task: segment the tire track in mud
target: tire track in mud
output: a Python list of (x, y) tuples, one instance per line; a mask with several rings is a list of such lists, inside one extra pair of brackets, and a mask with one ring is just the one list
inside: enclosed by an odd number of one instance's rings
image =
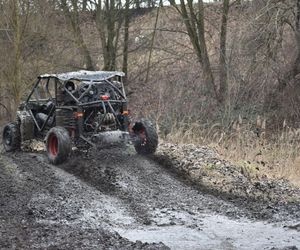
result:
[(155, 162), (151, 160), (135, 154), (130, 148), (124, 149), (114, 148), (116, 149), (103, 150), (86, 159), (82, 159), (75, 157), (69, 162), (60, 167), (77, 176), (103, 192), (117, 197), (129, 206), (129, 210), (132, 210), (133, 215), (145, 219), (140, 222), (147, 224), (149, 223), (148, 213), (153, 208), (162, 208), (169, 206), (184, 208), (187, 210), (201, 210), (223, 212), (228, 215), (232, 214), (237, 217), (245, 214), (241, 209), (207, 194), (205, 194), (181, 181), (175, 174), (172, 174)]
[[(139, 242), (132, 242), (122, 237), (110, 228), (108, 225), (120, 217), (125, 218), (126, 214), (119, 205), (117, 200), (103, 194), (93, 187), (83, 182), (75, 176), (48, 164), (44, 155), (21, 153), (0, 155), (0, 179), (1, 183), (0, 208), (0, 249), (168, 249), (162, 244), (151, 244)], [(129, 217), (128, 223), (132, 222)]]
[[(118, 225), (111, 225), (114, 229), (132, 240), (161, 241), (175, 249), (249, 249), (249, 243), (254, 240), (246, 234), (248, 229), (257, 238), (261, 238), (261, 242), (258, 243), (257, 248), (272, 246), (285, 246), (284, 243), (268, 241), (277, 235), (286, 234), (286, 242), (292, 242), (297, 232), (291, 232), (291, 235), (279, 226), (276, 230), (272, 230), (272, 226), (261, 223), (256, 224), (242, 217), (255, 218), (247, 208), (238, 207), (215, 196), (204, 193), (196, 188), (192, 187), (181, 177), (171, 171), (164, 168), (156, 162), (138, 155), (130, 148), (121, 148), (107, 149), (92, 153), (90, 157), (81, 159), (77, 157), (73, 158), (76, 164), (72, 164), (73, 170), (68, 163), (62, 168), (78, 176), (93, 185), (100, 190), (105, 190), (111, 195), (118, 198), (122, 202), (122, 206), (134, 219), (131, 224), (122, 223), (122, 219), (118, 220)], [(230, 225), (234, 225), (236, 229), (245, 230), (242, 238), (236, 230), (235, 240), (231, 239)], [(228, 217), (237, 219), (241, 218), (241, 223), (229, 220)], [(270, 231), (264, 237), (260, 236), (265, 230)], [(74, 172), (74, 166), (80, 170)], [(226, 233), (219, 233), (225, 229)], [(216, 236), (211, 238), (210, 233)], [(199, 239), (195, 243), (194, 238)], [(224, 226), (220, 228), (219, 223)], [(202, 233), (203, 229), (207, 231)], [(295, 241), (296, 245), (300, 243)]]
[[(157, 249), (164, 248), (163, 244), (146, 245), (137, 240), (145, 242), (162, 242), (174, 249), (269, 249), (273, 247), (300, 246), (299, 232), (285, 228), (280, 224), (276, 225), (248, 220), (244, 217), (251, 218), (251, 213), (245, 208), (238, 207), (217, 197), (205, 193), (191, 186), (180, 177), (163, 167), (153, 160), (137, 155), (131, 147), (106, 149), (88, 154), (74, 152), (69, 162), (56, 167), (49, 165), (43, 154), (33, 154), (19, 153), (4, 157), (12, 160), (18, 170), (23, 172), (33, 180), (33, 186), (27, 188), (31, 193), (23, 202), (25, 223), (31, 239), (21, 238), (20, 242), (34, 242), (35, 246), (46, 247), (57, 242), (58, 249), (70, 246), (74, 248), (99, 249), (99, 247), (115, 249)], [(42, 237), (32, 232), (39, 230), (46, 234)], [(42, 245), (42, 238), (49, 245)]]

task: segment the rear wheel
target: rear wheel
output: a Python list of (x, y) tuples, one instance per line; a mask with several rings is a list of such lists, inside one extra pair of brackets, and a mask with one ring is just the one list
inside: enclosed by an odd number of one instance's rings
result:
[(20, 149), (21, 143), (20, 129), (18, 125), (15, 123), (10, 123), (6, 125), (3, 130), (3, 143), (4, 149), (8, 152), (10, 152), (15, 151)]
[(150, 121), (144, 120), (143, 120), (139, 122), (136, 122), (132, 129), (136, 137), (137, 137), (134, 143), (134, 146), (137, 153), (146, 155), (148, 154), (152, 154), (156, 151), (158, 144), (158, 136), (155, 128)]
[(71, 151), (71, 139), (69, 135), (69, 133), (65, 128), (57, 126), (50, 129), (46, 137), (46, 143), (47, 155), (49, 160), (52, 164), (57, 165), (66, 161)]

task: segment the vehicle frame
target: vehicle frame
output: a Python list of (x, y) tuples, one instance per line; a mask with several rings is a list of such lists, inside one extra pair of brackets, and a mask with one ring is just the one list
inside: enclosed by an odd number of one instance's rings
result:
[[(4, 145), (8, 151), (14, 150), (25, 141), (34, 139), (45, 140), (48, 156), (55, 156), (60, 147), (65, 148), (67, 153), (63, 153), (65, 158), (69, 153), (71, 145), (79, 148), (87, 145), (96, 147), (104, 144), (113, 143), (118, 143), (132, 141), (138, 153), (153, 153), (156, 149), (158, 142), (158, 138), (155, 130), (153, 126), (150, 122), (143, 119), (134, 123), (131, 122), (127, 105), (127, 100), (123, 82), (124, 73), (116, 71), (82, 71), (71, 72), (59, 74), (48, 74), (40, 75), (25, 101), (21, 103), (16, 115), (16, 124), (12, 124), (3, 131)], [(65, 143), (61, 137), (64, 133), (64, 138), (68, 137)], [(52, 161), (54, 164), (59, 163), (64, 160)], [(45, 97), (40, 97), (42, 92)], [(19, 140), (14, 138), (19, 136)]]

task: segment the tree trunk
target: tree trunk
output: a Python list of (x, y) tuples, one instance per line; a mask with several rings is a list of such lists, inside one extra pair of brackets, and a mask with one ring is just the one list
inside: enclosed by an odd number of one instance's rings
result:
[(295, 35), (297, 46), (297, 57), (294, 64), (293, 71), (293, 77), (294, 77), (300, 73), (300, 0), (297, 0), (296, 12), (295, 29)]
[(14, 101), (13, 108), (12, 106), (12, 111), (15, 111), (21, 99), (22, 86), (21, 81), (21, 30), (21, 26), (19, 9), (18, 2), (17, 0), (13, 0), (13, 14), (12, 18), (14, 34), (14, 38), (15, 66), (13, 72), (13, 83), (12, 90)]
[(221, 25), (220, 42), (220, 48), (219, 63), (220, 71), (219, 75), (220, 81), (220, 85), (219, 94), (221, 102), (225, 102), (227, 98), (228, 90), (227, 72), (226, 51), (227, 30), (227, 24), (229, 8), (229, 0), (223, 0), (223, 9)]
[(220, 100), (212, 71), (208, 53), (205, 36), (204, 21), (204, 6), (202, 0), (198, 0), (198, 11), (195, 11), (195, 5), (192, 0), (187, 0), (187, 8), (184, 0), (180, 0), (180, 9), (177, 5), (176, 0), (169, 0), (171, 5), (178, 11), (182, 18), (187, 30), (187, 32), (194, 50), (202, 67), (203, 75), (203, 79), (206, 86), (210, 95), (214, 96), (219, 103)]
[(72, 0), (72, 5), (73, 9), (71, 13), (67, 4), (67, 0), (61, 0), (61, 6), (65, 15), (67, 18), (69, 22), (73, 32), (75, 40), (75, 42), (81, 53), (84, 59), (85, 67), (86, 69), (90, 70), (94, 70), (94, 68), (91, 56), (89, 51), (84, 41), (82, 33), (80, 28), (79, 21), (78, 5), (78, 1), (74, 0)]
[(140, 0), (134, 0), (134, 1), (136, 8), (136, 9), (140, 9)]
[(106, 37), (105, 26), (104, 14), (101, 12), (104, 12), (104, 10), (102, 10), (102, 2), (103, 1), (99, 0), (97, 4), (96, 5), (96, 26), (98, 30), (100, 37), (102, 49), (104, 64), (103, 69), (108, 63), (108, 59), (109, 57), (107, 48), (106, 43)]
[(82, 3), (82, 10), (85, 11), (87, 10), (87, 0), (83, 0)]
[(116, 7), (115, 0), (106, 0), (105, 3), (104, 8), (102, 8), (101, 0), (98, 0), (98, 2), (95, 7), (96, 7), (96, 24), (100, 37), (103, 54), (103, 58), (104, 62), (103, 70), (115, 70), (116, 66), (117, 47), (119, 40), (119, 34), (123, 19), (122, 15), (117, 15), (120, 13), (118, 8)]
[(300, 75), (300, 0), (297, 0), (296, 4), (295, 23), (294, 33), (296, 42), (297, 50), (297, 55), (295, 60), (291, 69), (286, 72), (281, 79), (279, 79), (278, 87), (278, 91), (281, 92), (288, 86), (289, 82), (295, 78), (299, 73)]
[(104, 68), (104, 70), (114, 70), (115, 68), (115, 51), (114, 47), (115, 29), (115, 12), (114, 14), (115, 8), (115, 1), (113, 0), (108, 0), (107, 9), (109, 11), (105, 12), (107, 13), (106, 17), (107, 21), (107, 48), (109, 57), (107, 63)]
[(148, 58), (147, 69), (145, 83), (147, 83), (149, 78), (150, 68), (151, 60), (153, 49), (155, 37), (156, 31), (158, 20), (160, 7), (158, 7), (157, 10), (155, 22), (152, 36), (150, 47), (149, 56)]
[(130, 21), (129, 10), (130, 0), (126, 0), (125, 8), (125, 12), (124, 19), (125, 17), (124, 24), (124, 39), (123, 56), (123, 65), (122, 69), (126, 76), (125, 75), (125, 80), (127, 79), (128, 63), (128, 50), (129, 32), (129, 25)]
[(198, 6), (199, 10), (197, 22), (197, 23), (199, 42), (202, 58), (201, 57), (202, 62), (204, 79), (209, 91), (214, 95), (216, 99), (219, 103), (221, 101), (219, 96), (212, 71), (210, 62), (208, 54), (205, 36), (204, 21), (204, 7), (203, 2), (202, 0), (198, 0)]

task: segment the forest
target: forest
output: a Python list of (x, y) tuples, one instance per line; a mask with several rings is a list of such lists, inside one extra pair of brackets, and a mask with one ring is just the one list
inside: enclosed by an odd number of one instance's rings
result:
[(191, 143), (211, 146), (217, 149), (223, 156), (248, 169), (261, 168), (268, 174), (286, 177), (299, 184), (300, 168), (300, 109), (300, 0), (227, 0), (219, 1), (189, 0), (147, 1), (133, 0), (0, 0), (0, 7), (0, 66), (0, 112), (2, 121), (14, 119), (15, 111), (36, 80), (37, 76), (46, 73), (59, 73), (84, 69), (89, 70), (122, 71), (126, 74), (125, 85), (128, 95), (131, 113), (135, 117), (145, 116), (154, 121), (161, 138), (176, 143)]

